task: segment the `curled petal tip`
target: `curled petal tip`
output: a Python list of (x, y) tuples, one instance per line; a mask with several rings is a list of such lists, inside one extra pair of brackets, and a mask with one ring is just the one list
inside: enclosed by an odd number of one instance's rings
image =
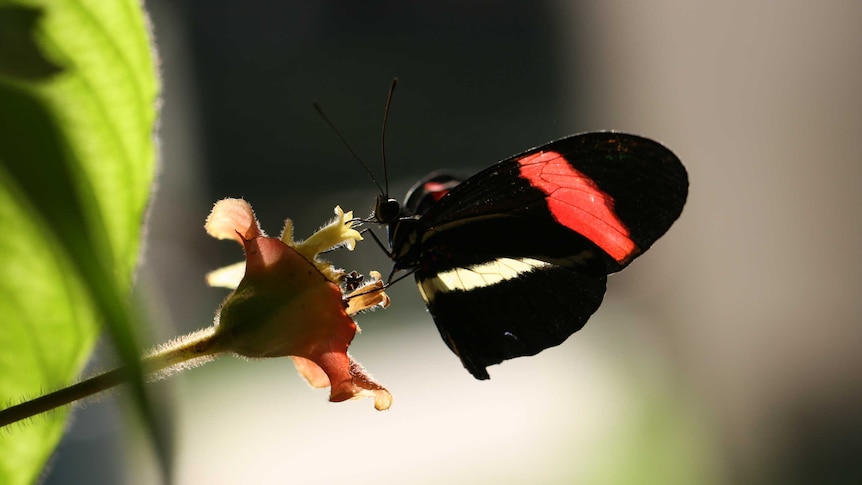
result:
[(252, 209), (249, 203), (243, 199), (228, 198), (217, 201), (205, 223), (205, 228), (208, 234), (218, 239), (233, 239), (242, 244), (243, 240), (248, 240), (257, 237), (265, 236), (261, 229)]

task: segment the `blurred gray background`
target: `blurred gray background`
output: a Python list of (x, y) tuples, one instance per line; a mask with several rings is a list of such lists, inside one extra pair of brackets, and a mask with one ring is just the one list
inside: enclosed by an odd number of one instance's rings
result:
[[(215, 199), (242, 196), (252, 203), (266, 230), (277, 235), (286, 216), (295, 220), (297, 237), (305, 237), (331, 217), (334, 205), (369, 214), (377, 189), (310, 106), (319, 101), (364, 159), (378, 171), (380, 129), (386, 90), (392, 77), (400, 77), (386, 137), (392, 193), (400, 197), (411, 183), (432, 169), (447, 167), (472, 172), (527, 148), (576, 132), (605, 129), (634, 132), (662, 141), (678, 154), (691, 173), (689, 205), (669, 233), (624, 273), (611, 277), (605, 304), (584, 329), (558, 348), (489, 368), (491, 381), (475, 381), (443, 344), (412, 283), (405, 281), (393, 287), (391, 309), (360, 316), (362, 329), (350, 351), (396, 398), (390, 412), (376, 413), (368, 400), (330, 405), (326, 391), (309, 390), (287, 359), (253, 363), (228, 358), (154, 385), (174, 431), (175, 476), (177, 484), (294, 483), (648, 483), (665, 484), (862, 483), (862, 321), (862, 189), (862, 96), (862, 3), (853, 0), (684, 2), (456, 1), (322, 2), (149, 0), (164, 81), (161, 176), (152, 208), (138, 287), (150, 304), (154, 342), (208, 325), (225, 292), (204, 286), (204, 273), (242, 258), (239, 247), (207, 237), (201, 225)], [(152, 458), (140, 431), (125, 419), (125, 402), (113, 396), (80, 408), (44, 482), (149, 484), (157, 480)], [(390, 266), (371, 240), (332, 256), (338, 265), (363, 272)]]

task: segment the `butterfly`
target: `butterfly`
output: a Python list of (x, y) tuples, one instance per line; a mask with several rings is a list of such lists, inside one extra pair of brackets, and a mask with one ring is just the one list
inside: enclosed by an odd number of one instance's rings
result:
[(439, 171), (431, 174), (412, 186), (403, 204), (384, 193), (377, 198), (371, 222), (386, 225), (393, 272), (405, 271), (414, 275), (419, 291), (446, 345), (460, 358), (465, 368), (477, 379), (489, 379), (487, 367), (516, 357), (533, 355), (557, 345), (582, 328), (601, 303), (606, 289), (607, 275), (622, 270), (666, 232), (681, 213), (688, 194), (688, 174), (679, 159), (660, 143), (635, 135), (613, 132), (590, 132), (566, 137), (512, 156), (464, 180)]

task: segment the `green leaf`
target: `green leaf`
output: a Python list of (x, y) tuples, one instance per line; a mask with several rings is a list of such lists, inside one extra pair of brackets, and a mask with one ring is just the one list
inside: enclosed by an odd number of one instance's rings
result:
[[(102, 323), (110, 333), (121, 358), (133, 371), (132, 393), (151, 430), (154, 418), (145, 398), (138, 361), (140, 350), (127, 296), (138, 257), (142, 225), (155, 167), (153, 133), (156, 117), (157, 85), (145, 19), (138, 0), (48, 0), (7, 2), (3, 5), (36, 7), (42, 14), (31, 37), (20, 45), (39, 47), (46, 58), (64, 68), (48, 80), (23, 82), (20, 76), (0, 80), (0, 301), (0, 407), (64, 386), (76, 379), (91, 352)], [(62, 434), (67, 411), (59, 411), (0, 433), (0, 484), (31, 483), (37, 476)], [(31, 50), (23, 56), (33, 58)]]

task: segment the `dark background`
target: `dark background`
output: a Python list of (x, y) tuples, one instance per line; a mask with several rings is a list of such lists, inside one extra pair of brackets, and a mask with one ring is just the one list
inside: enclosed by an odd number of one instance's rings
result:
[[(365, 401), (328, 405), (325, 392), (308, 390), (287, 361), (248, 362), (226, 359), (153, 386), (173, 416), (177, 483), (441, 483), (861, 483), (862, 395), (860, 391), (862, 292), (859, 135), (862, 131), (860, 5), (848, 0), (827, 3), (717, 2), (713, 4), (539, 1), (255, 2), (150, 0), (163, 77), (162, 170), (152, 209), (139, 287), (149, 302), (155, 341), (207, 325), (225, 292), (203, 286), (205, 272), (242, 258), (237, 246), (207, 238), (201, 227), (212, 203), (223, 196), (246, 197), (271, 235), (291, 216), (302, 238), (330, 219), (335, 203), (362, 216), (370, 212), (377, 189), (311, 107), (317, 100), (380, 179), (380, 132), (386, 91), (393, 76), (400, 78), (386, 135), (391, 193), (400, 198), (411, 183), (432, 169), (449, 167), (471, 172), (525, 149), (576, 132), (603, 129), (630, 131), (662, 141), (677, 153), (689, 169), (692, 195), (681, 219), (655, 247), (624, 273), (610, 278), (606, 303), (583, 330), (558, 348), (490, 368), (490, 382), (474, 382), (440, 340), (411, 282), (392, 288), (393, 307), (359, 318), (363, 330), (350, 350), (394, 395), (393, 409), (380, 415)], [(122, 418), (123, 405), (112, 397), (79, 409), (45, 483), (153, 483), (153, 462), (139, 430)], [(370, 240), (351, 253), (340, 251), (332, 259), (350, 269), (387, 271), (390, 264)]]

